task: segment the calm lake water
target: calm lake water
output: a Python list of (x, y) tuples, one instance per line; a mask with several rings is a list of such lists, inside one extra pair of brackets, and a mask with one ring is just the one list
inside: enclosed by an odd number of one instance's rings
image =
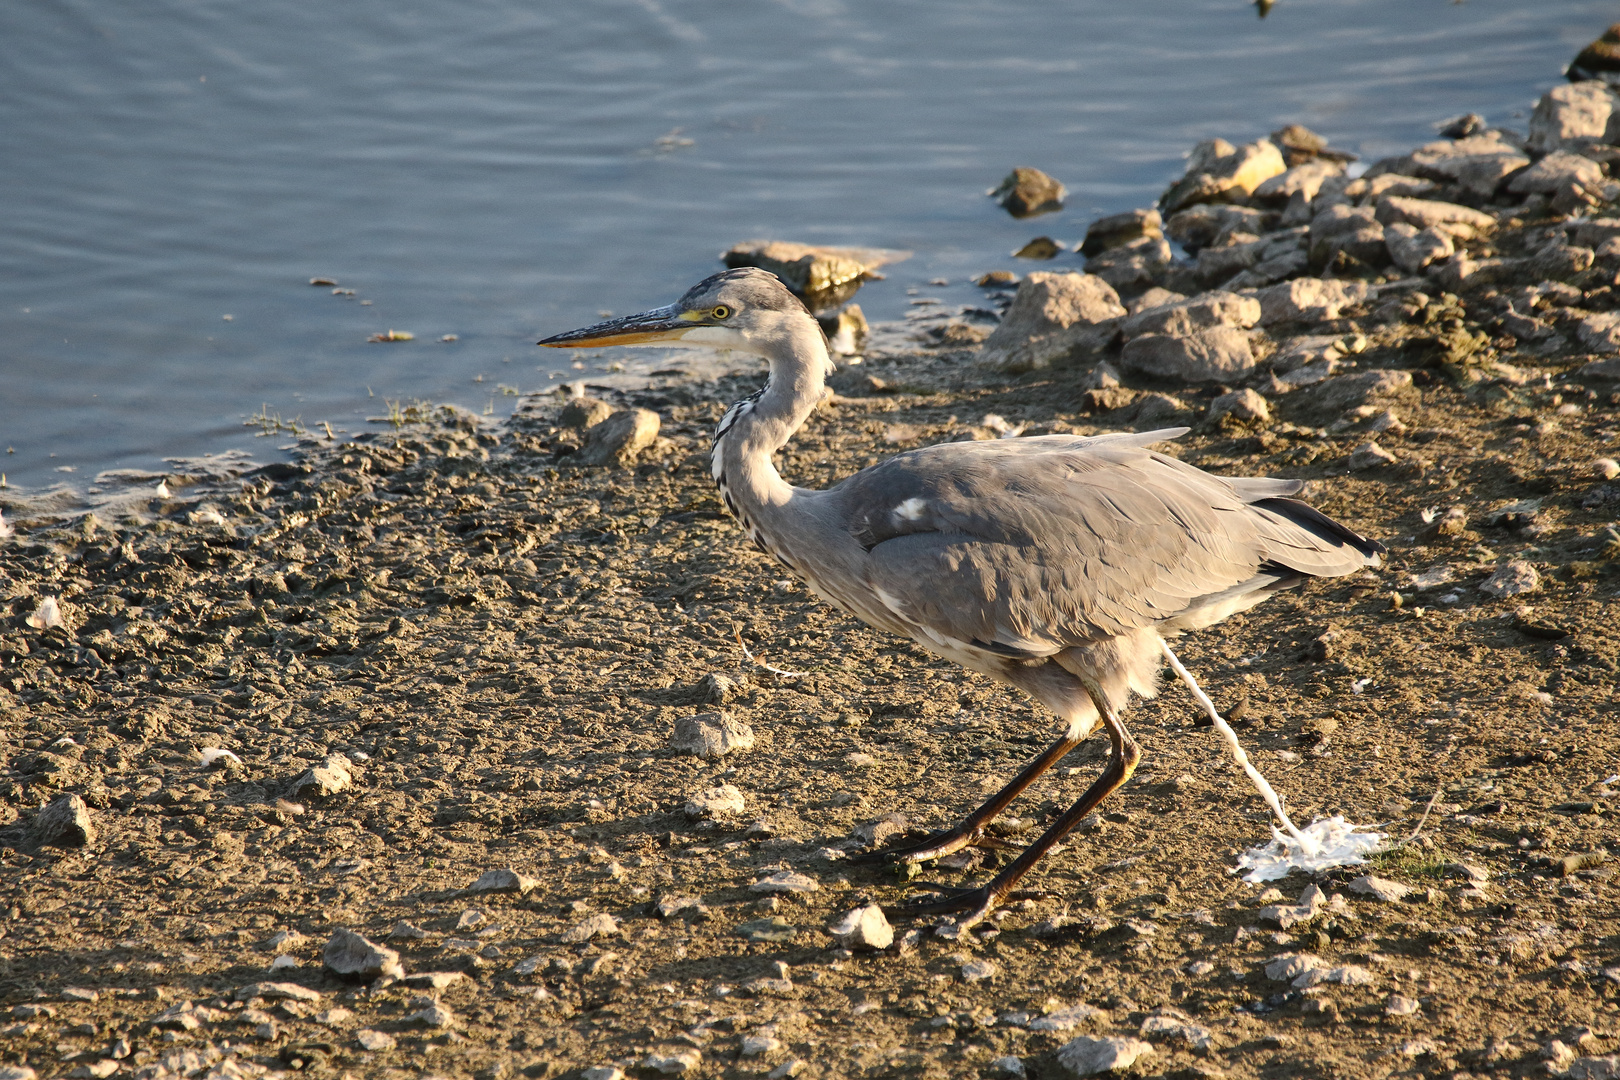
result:
[[(527, 391), (554, 385), (570, 358), (533, 348), (539, 336), (666, 302), (717, 266), (718, 251), (754, 237), (911, 249), (916, 254), (858, 297), (870, 318), (898, 318), (913, 287), (955, 303), (974, 300), (967, 276), (1012, 262), (1007, 253), (1038, 232), (1075, 241), (1095, 215), (1150, 203), (1198, 138), (1251, 139), (1296, 120), (1371, 160), (1432, 138), (1432, 122), (1469, 110), (1520, 129), (1537, 94), (1559, 81), (1562, 65), (1618, 14), (1610, 0), (1281, 0), (1263, 22), (1245, 0), (571, 0), (353, 0), (339, 5), (273, 0), (52, 0), (0, 6), (0, 467), (14, 486), (85, 485), (103, 468), (161, 468), (163, 457), (242, 449), (267, 460), (285, 439), (257, 439), (242, 419), (261, 410), (357, 432), (391, 400), (429, 399), (509, 412), (502, 386)], [(1073, 193), (1064, 213), (1016, 223), (982, 196), (1013, 165), (1035, 165), (1061, 178)], [(410, 343), (367, 344), (373, 332), (410, 330)], [(306, 284), (312, 276), (334, 277), (353, 297)]]

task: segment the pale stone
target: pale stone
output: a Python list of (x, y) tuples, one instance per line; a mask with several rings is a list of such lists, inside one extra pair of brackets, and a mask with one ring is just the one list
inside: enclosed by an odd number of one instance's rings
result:
[(661, 422), (657, 413), (642, 408), (635, 408), (618, 412), (588, 430), (584, 446), (567, 460), (570, 464), (589, 467), (606, 466), (625, 466), (633, 463), (639, 455), (656, 441)]
[(1218, 326), (1201, 328), (1183, 336), (1144, 334), (1127, 343), (1121, 354), (1121, 363), (1124, 367), (1161, 378), (1190, 382), (1230, 382), (1248, 373), (1256, 364), (1249, 332), (1232, 327)]
[(1155, 1053), (1153, 1047), (1145, 1041), (1134, 1038), (1109, 1037), (1097, 1038), (1081, 1036), (1064, 1045), (1057, 1053), (1058, 1064), (1072, 1074), (1078, 1076), (1088, 1076), (1131, 1067), (1141, 1058)]
[(694, 820), (720, 817), (725, 815), (742, 813), (745, 808), (744, 798), (740, 790), (730, 784), (724, 784), (705, 789), (692, 797), (686, 804), (684, 809), (687, 816)]
[(646, 1068), (668, 1075), (681, 1075), (695, 1071), (701, 1063), (702, 1057), (700, 1052), (695, 1049), (675, 1050), (667, 1055), (650, 1054), (644, 1063)]
[(398, 952), (374, 943), (364, 936), (347, 929), (338, 929), (323, 948), (323, 961), (326, 967), (339, 976), (372, 979), (382, 976), (400, 977), (404, 974)]
[(1542, 193), (1553, 194), (1569, 184), (1596, 185), (1603, 183), (1606, 177), (1602, 167), (1599, 163), (1583, 156), (1565, 151), (1558, 151), (1549, 154), (1509, 181), (1508, 190), (1520, 194)]
[(1412, 153), (1406, 160), (1416, 174), (1452, 182), (1479, 198), (1490, 198), (1504, 179), (1530, 163), (1529, 157), (1494, 131), (1457, 140), (1444, 140), (1427, 144)]
[(1620, 1055), (1578, 1057), (1570, 1061), (1563, 1075), (1571, 1080), (1615, 1080), (1620, 1077)]
[(1360, 471), (1383, 467), (1393, 464), (1398, 460), (1395, 455), (1381, 447), (1374, 441), (1369, 441), (1354, 449), (1349, 460), (1349, 468), (1354, 471)]
[(897, 250), (814, 246), (784, 241), (753, 240), (737, 244), (720, 255), (727, 268), (755, 266), (772, 272), (815, 312), (830, 310), (851, 299), (866, 281), (883, 279), (877, 268), (909, 258), (911, 253)]
[(1609, 311), (1582, 315), (1576, 323), (1576, 335), (1580, 342), (1593, 352), (1608, 353), (1620, 352), (1620, 312)]
[(1518, 559), (1507, 563), (1501, 567), (1479, 586), (1482, 591), (1499, 598), (1521, 595), (1535, 591), (1539, 586), (1539, 575), (1530, 563)]
[(1435, 226), (1420, 229), (1406, 221), (1389, 224), (1384, 230), (1384, 242), (1392, 261), (1405, 272), (1412, 274), (1420, 273), (1432, 264), (1452, 256), (1455, 252), (1455, 244), (1452, 235)]
[(751, 891), (762, 893), (792, 893), (818, 891), (820, 884), (808, 876), (787, 870), (781, 870), (748, 886)]
[(38, 812), (32, 824), (33, 837), (41, 844), (63, 847), (82, 847), (95, 842), (97, 833), (85, 801), (76, 793), (60, 794)]
[(997, 187), (987, 193), (1014, 217), (1021, 218), (1061, 209), (1067, 192), (1063, 184), (1039, 169), (1018, 166)]
[(1545, 151), (1557, 150), (1572, 141), (1603, 141), (1614, 107), (1615, 97), (1602, 82), (1588, 81), (1558, 86), (1547, 92), (1538, 102), (1529, 121), (1529, 145), (1535, 149)]
[(999, 326), (984, 342), (982, 357), (987, 361), (1011, 369), (1043, 368), (1076, 349), (1104, 347), (1113, 336), (1112, 320), (1126, 314), (1115, 288), (1094, 275), (1035, 271), (1025, 277)]
[(1310, 954), (1286, 954), (1269, 961), (1264, 969), (1267, 978), (1274, 981), (1289, 982), (1311, 971), (1324, 966), (1323, 961), (1317, 956)]
[(829, 932), (841, 942), (845, 948), (855, 949), (879, 950), (888, 948), (894, 939), (894, 932), (881, 907), (875, 903), (849, 911), (829, 928)]
[(991, 980), (998, 974), (997, 966), (989, 960), (972, 960), (962, 964), (960, 969), (964, 981), (974, 983)]
[(1378, 221), (1385, 225), (1403, 222), (1420, 229), (1438, 226), (1465, 226), (1478, 233), (1494, 228), (1496, 221), (1491, 215), (1460, 205), (1443, 201), (1387, 195), (1380, 199), (1375, 213)]
[(327, 756), (320, 765), (308, 770), (294, 781), (288, 794), (288, 798), (326, 798), (340, 793), (353, 786), (350, 760), (343, 754), (333, 754)]
[(585, 919), (560, 935), (563, 944), (581, 944), (597, 938), (606, 938), (618, 935), (620, 931), (618, 922), (611, 914), (601, 913)]
[(1365, 875), (1350, 881), (1349, 890), (1354, 893), (1370, 896), (1380, 901), (1393, 903), (1405, 899), (1413, 890), (1410, 886), (1394, 881), (1370, 875)]
[(1189, 1022), (1185, 1016), (1154, 1015), (1146, 1018), (1141, 1026), (1139, 1033), (1146, 1038), (1166, 1038), (1180, 1041), (1196, 1052), (1206, 1052), (1214, 1046), (1214, 1036), (1208, 1028)]
[(1302, 194), (1307, 201), (1315, 199), (1324, 182), (1329, 178), (1343, 173), (1343, 167), (1339, 162), (1318, 158), (1295, 166), (1260, 183), (1253, 191), (1254, 200), (1269, 204), (1284, 206), (1294, 194)]
[(1315, 322), (1339, 318), (1342, 310), (1366, 300), (1370, 290), (1366, 282), (1300, 278), (1269, 287), (1256, 294), (1261, 306), (1261, 326), (1287, 321), (1304, 321)]
[(483, 874), (464, 891), (471, 893), (488, 892), (515, 892), (521, 895), (525, 895), (540, 885), (539, 880), (525, 876), (510, 868), (488, 870)]
[(1144, 237), (1107, 249), (1087, 259), (1085, 266), (1087, 274), (1098, 277), (1114, 288), (1131, 290), (1150, 286), (1160, 279), (1174, 262), (1173, 250), (1163, 238)]
[(1263, 396), (1251, 388), (1245, 388), (1218, 396), (1209, 406), (1208, 419), (1212, 422), (1216, 422), (1228, 416), (1235, 421), (1245, 423), (1269, 423), (1271, 416), (1269, 404)]
[(1354, 986), (1371, 984), (1374, 979), (1369, 969), (1356, 965), (1345, 965), (1334, 967), (1317, 967), (1300, 974), (1290, 985), (1297, 989), (1306, 989), (1316, 986), (1328, 984), (1338, 984)]
[(1253, 298), (1230, 292), (1216, 290), (1141, 310), (1121, 322), (1121, 333), (1128, 339), (1149, 333), (1182, 336), (1202, 328), (1220, 326), (1246, 328), (1253, 327), (1261, 318), (1261, 304)]
[(1295, 925), (1310, 921), (1320, 915), (1327, 907), (1326, 897), (1320, 888), (1314, 884), (1306, 887), (1295, 905), (1277, 904), (1262, 908), (1258, 915), (1260, 920), (1273, 923), (1285, 931)]
[(677, 717), (670, 743), (672, 748), (705, 759), (717, 758), (735, 751), (752, 749), (755, 744), (754, 734), (750, 726), (733, 718), (728, 712)]
[(1407, 1016), (1417, 1013), (1421, 1007), (1417, 1000), (1397, 994), (1392, 994), (1386, 1001), (1384, 1011), (1386, 1015), (1395, 1016)]
[(294, 983), (278, 982), (260, 982), (240, 987), (235, 994), (235, 1000), (246, 1001), (256, 997), (268, 999), (276, 999), (281, 998), (304, 1001), (320, 1001), (322, 997), (321, 993)]
[(1106, 1021), (1109, 1017), (1106, 1012), (1082, 1003), (1077, 1003), (1054, 1011), (1030, 1021), (1025, 1025), (1029, 1030), (1059, 1033), (1065, 1033), (1095, 1018)]

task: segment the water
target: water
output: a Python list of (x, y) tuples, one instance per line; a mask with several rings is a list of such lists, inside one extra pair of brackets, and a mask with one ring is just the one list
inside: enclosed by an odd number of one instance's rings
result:
[[(87, 484), (102, 468), (161, 468), (163, 457), (240, 449), (266, 459), (286, 438), (258, 438), (242, 419), (259, 411), (355, 432), (391, 400), (443, 399), (494, 412), (571, 372), (568, 358), (532, 347), (539, 336), (666, 302), (717, 266), (718, 251), (754, 236), (916, 251), (858, 298), (872, 318), (897, 318), (914, 287), (956, 303), (975, 298), (966, 276), (1012, 262), (1006, 254), (1038, 232), (1075, 241), (1093, 216), (1151, 202), (1195, 140), (1213, 135), (1246, 141), (1295, 120), (1372, 159), (1432, 138), (1431, 122), (1469, 110), (1515, 127), (1573, 54), (1615, 16), (1603, 0), (1281, 0), (1264, 22), (1244, 0), (1035, 3), (1004, 0), (432, 0), (314, 4), (284, 0), (147, 0), (139, 5), (60, 0), (0, 8), (0, 445), (0, 468), (14, 485)], [(1067, 211), (1015, 223), (982, 194), (1019, 163), (1047, 169), (1072, 190)], [(315, 275), (335, 277), (353, 298), (305, 284)], [(389, 328), (415, 333), (410, 343), (367, 344)]]

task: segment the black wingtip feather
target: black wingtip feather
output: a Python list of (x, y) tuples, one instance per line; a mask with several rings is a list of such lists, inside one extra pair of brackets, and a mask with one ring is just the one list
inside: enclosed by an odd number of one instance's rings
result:
[(1285, 498), (1269, 498), (1257, 502), (1252, 505), (1268, 509), (1304, 528), (1317, 533), (1327, 539), (1335, 539), (1347, 544), (1368, 557), (1385, 553), (1388, 549), (1377, 541), (1365, 538), (1311, 506), (1298, 500)]

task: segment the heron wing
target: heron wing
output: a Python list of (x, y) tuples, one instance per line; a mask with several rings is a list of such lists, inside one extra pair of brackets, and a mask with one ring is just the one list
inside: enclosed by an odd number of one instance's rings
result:
[(970, 643), (1015, 655), (1046, 656), (1076, 644), (1169, 622), (1207, 605), (1309, 576), (1347, 573), (1366, 565), (1376, 547), (1289, 496), (1299, 489), (1297, 481), (1219, 478), (1145, 447), (1167, 433), (1088, 439), (1063, 436), (935, 446), (904, 454), (853, 476), (838, 487), (847, 529), (869, 553), (867, 585), (887, 608), (931, 637)]

